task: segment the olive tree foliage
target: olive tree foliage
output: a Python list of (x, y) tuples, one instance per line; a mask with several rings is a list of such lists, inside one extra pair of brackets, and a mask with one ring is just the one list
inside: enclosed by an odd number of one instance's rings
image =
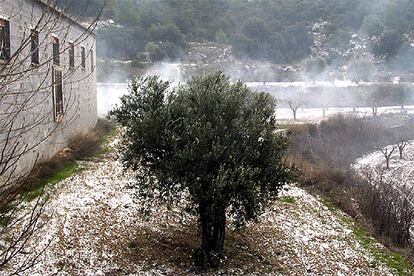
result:
[(288, 137), (276, 134), (275, 101), (269, 94), (252, 92), (242, 82), (232, 83), (221, 71), (202, 77), (195, 77), (185, 85), (172, 88), (169, 83), (154, 77), (133, 80), (130, 86), (130, 94), (123, 97), (120, 104), (110, 113), (124, 129), (122, 159), (125, 167), (137, 171), (136, 186), (140, 197), (150, 202), (175, 202), (185, 197), (191, 210), (198, 214), (201, 233), (201, 246), (194, 255), (197, 266), (205, 267), (218, 265), (223, 253), (227, 214), (231, 216), (233, 223), (237, 226), (242, 226), (249, 221), (254, 221), (277, 196), (282, 186), (294, 179), (294, 170), (284, 162), (284, 155), (288, 147)]

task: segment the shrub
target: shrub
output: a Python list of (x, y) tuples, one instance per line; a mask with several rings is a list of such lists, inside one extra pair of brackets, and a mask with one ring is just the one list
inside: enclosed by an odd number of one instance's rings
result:
[(78, 134), (75, 136), (70, 140), (68, 146), (70, 150), (71, 148), (72, 154), (72, 158), (77, 159), (81, 159), (92, 155), (98, 151), (100, 147), (98, 135), (94, 132), (89, 132), (91, 133), (82, 134)]
[(385, 146), (394, 143), (398, 137), (414, 137), (414, 130), (410, 121), (406, 118), (404, 123), (401, 127), (395, 128), (387, 128), (386, 125), (395, 125), (395, 120), (386, 117), (370, 118), (360, 118), (353, 116), (347, 116), (339, 115), (330, 118), (320, 123), (319, 125), (311, 124), (289, 127), (292, 133), (291, 140), (290, 154), (300, 156), (315, 165), (322, 163), (331, 166), (335, 168), (347, 170), (354, 160), (366, 153), (378, 150), (381, 146)]

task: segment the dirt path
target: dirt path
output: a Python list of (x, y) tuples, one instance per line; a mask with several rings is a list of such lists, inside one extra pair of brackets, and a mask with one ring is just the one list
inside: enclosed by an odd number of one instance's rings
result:
[[(168, 211), (164, 208), (158, 208), (148, 222), (138, 213), (139, 205), (134, 200), (133, 190), (128, 186), (132, 176), (123, 175), (121, 167), (112, 154), (108, 154), (99, 160), (85, 162), (85, 170), (59, 183), (50, 192), (50, 197), (42, 221), (49, 220), (46, 226), (38, 231), (29, 244), (27, 252), (39, 252), (51, 241), (45, 252), (34, 267), (27, 271), (27, 275), (143, 275), (160, 275), (195, 274), (191, 264), (191, 255), (198, 242), (195, 218), (184, 214), (180, 208)], [(244, 231), (228, 231), (226, 243), (226, 254), (228, 258), (223, 264), (221, 272), (231, 274), (314, 275), (391, 275), (390, 271), (383, 265), (375, 261), (361, 243), (356, 239), (351, 226), (341, 219), (343, 215), (328, 208), (317, 199), (300, 188), (290, 187), (267, 213), (263, 215), (260, 223), (248, 226)]]

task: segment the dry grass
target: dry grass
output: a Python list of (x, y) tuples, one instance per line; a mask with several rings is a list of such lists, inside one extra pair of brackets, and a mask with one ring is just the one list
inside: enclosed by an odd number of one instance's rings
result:
[[(129, 242), (128, 247), (131, 252), (131, 257), (133, 261), (141, 265), (147, 270), (156, 269), (162, 267), (166, 267), (172, 270), (170, 275), (192, 275), (195, 273), (202, 273), (194, 266), (192, 256), (199, 245), (200, 237), (198, 231), (198, 227), (196, 223), (182, 226), (173, 226), (169, 225), (167, 228), (157, 227), (157, 229), (149, 227), (138, 228), (133, 240)], [(280, 273), (283, 271), (278, 255), (272, 256), (269, 252), (269, 248), (260, 245), (264, 245), (266, 240), (278, 238), (277, 228), (271, 227), (261, 228), (253, 226), (246, 229), (240, 230), (227, 229), (224, 251), (226, 258), (220, 266), (220, 270), (205, 271), (201, 272), (207, 274), (225, 273), (223, 274), (254, 273)]]
[(100, 151), (104, 137), (110, 133), (115, 128), (110, 121), (99, 119), (94, 130), (88, 133), (77, 134), (68, 142), (68, 146), (51, 158), (36, 164), (28, 176), (23, 185), (20, 192), (28, 201), (32, 200), (43, 194), (46, 185), (53, 185), (82, 169), (82, 167), (76, 162), (83, 159), (92, 157)]

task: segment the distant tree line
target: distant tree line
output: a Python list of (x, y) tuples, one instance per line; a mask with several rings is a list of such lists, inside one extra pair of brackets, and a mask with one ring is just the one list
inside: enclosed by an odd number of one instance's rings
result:
[[(390, 61), (394, 59), (403, 61), (412, 56), (406, 52), (414, 52), (406, 35), (414, 28), (414, 2), (409, 0), (382, 1), (374, 0), (257, 0), (144, 0), (140, 1), (128, 0), (66, 0), (61, 3), (72, 2), (71, 12), (91, 16), (98, 10), (98, 6), (105, 2), (105, 16), (114, 20), (116, 24), (99, 30), (100, 39), (106, 47), (99, 47), (99, 55), (123, 58), (134, 58), (139, 52), (148, 52), (154, 60), (179, 57), (189, 41), (207, 41), (232, 45), (235, 54), (241, 57), (271, 61), (275, 63), (294, 63), (308, 57), (315, 43), (311, 34), (311, 25), (316, 22), (329, 22), (325, 30), (329, 47), (347, 49), (352, 33), (361, 32), (372, 38), (371, 51), (376, 57)], [(410, 62), (401, 62), (402, 65), (412, 66)], [(405, 53), (402, 57), (401, 50)]]
[(397, 85), (391, 84), (376, 84), (378, 85), (351, 87), (334, 87), (330, 88), (326, 87), (316, 87), (304, 89), (300, 88), (289, 88), (272, 93), (277, 98), (284, 99), (280, 104), (288, 106), (292, 106), (292, 103), (296, 105), (300, 102), (300, 106), (307, 107), (319, 107), (323, 108), (336, 107), (353, 107), (356, 109), (362, 107), (371, 107), (376, 108), (386, 106), (399, 106), (402, 110), (406, 106), (414, 104), (414, 89), (412, 85), (408, 84), (401, 84)]

